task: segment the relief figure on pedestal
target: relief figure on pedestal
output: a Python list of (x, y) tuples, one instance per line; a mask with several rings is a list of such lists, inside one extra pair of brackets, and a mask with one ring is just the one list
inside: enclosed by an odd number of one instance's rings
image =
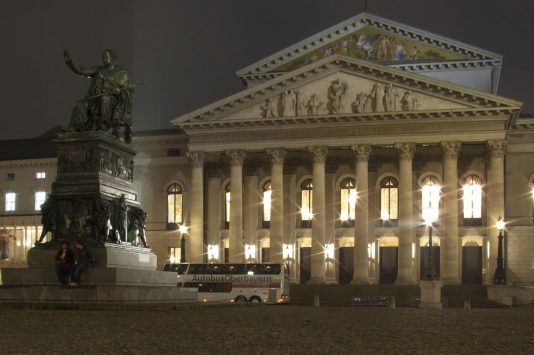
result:
[(108, 238), (110, 229), (110, 222), (111, 214), (109, 202), (106, 200), (100, 199), (95, 202), (94, 214), (93, 218), (94, 224), (95, 237), (97, 242), (106, 242)]
[(418, 100), (416, 96), (409, 90), (407, 90), (400, 101), (401, 107), (403, 111), (413, 111), (417, 109), (418, 107)]
[(370, 96), (373, 98), (373, 112), (377, 113), (384, 112), (384, 86), (379, 83), (375, 83), (372, 88)]
[(387, 112), (396, 112), (397, 110), (397, 105), (398, 93), (391, 83), (385, 87), (385, 107)]
[(41, 205), (41, 214), (42, 216), (41, 221), (43, 228), (39, 240), (34, 244), (41, 244), (49, 231), (52, 237), (52, 242), (56, 240), (56, 231), (58, 215), (58, 210), (54, 198), (50, 197)]
[(125, 200), (125, 195), (121, 193), (121, 196), (113, 201), (112, 226), (112, 240), (116, 243), (120, 243), (126, 240), (127, 222), (127, 213), (128, 207)]
[(91, 67), (82, 67), (75, 62), (68, 51), (64, 51), (64, 60), (68, 67), (75, 73), (84, 77), (91, 78), (91, 83), (87, 95), (76, 103), (71, 116), (70, 129), (77, 131), (95, 131), (99, 130), (106, 131), (111, 130), (115, 137), (119, 138), (119, 129), (124, 126), (124, 139), (126, 143), (131, 143), (131, 127), (132, 99), (135, 85), (130, 85), (126, 70), (113, 63), (116, 57), (114, 50), (105, 49), (102, 56), (103, 65)]
[(141, 244), (143, 247), (147, 248), (150, 246), (147, 244), (145, 232), (146, 228), (146, 220), (148, 215), (145, 211), (138, 207), (131, 207), (128, 211), (128, 241), (133, 245), (137, 245)]
[(292, 90), (286, 90), (280, 95), (279, 100), (278, 109), (279, 107), (279, 116), (281, 117), (285, 117), (294, 116), (295, 102), (295, 98), (291, 91)]
[(261, 116), (264, 118), (271, 118), (276, 117), (276, 105), (274, 101), (270, 98), (267, 98), (266, 100), (260, 108), (261, 110)]
[(319, 112), (324, 103), (323, 102), (318, 100), (316, 94), (312, 94), (309, 99), (306, 105), (308, 115), (311, 116), (317, 115)]

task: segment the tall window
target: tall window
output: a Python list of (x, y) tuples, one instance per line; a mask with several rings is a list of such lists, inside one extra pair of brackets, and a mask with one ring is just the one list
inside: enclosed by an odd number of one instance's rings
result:
[(346, 178), (341, 182), (340, 201), (341, 205), (340, 212), (340, 220), (344, 222), (347, 221), (354, 221), (356, 216), (355, 209), (356, 208), (357, 192), (355, 186), (355, 180), (351, 178)]
[(167, 223), (173, 225), (182, 223), (183, 219), (183, 208), (182, 210), (183, 204), (183, 191), (180, 185), (175, 183), (170, 186), (167, 191), (167, 204), (168, 214)]
[(35, 193), (35, 209), (36, 211), (40, 211), (41, 209), (41, 205), (45, 202), (46, 196), (46, 192), (44, 191), (38, 191), (36, 192)]
[(480, 219), (482, 216), (482, 182), (480, 178), (474, 175), (471, 175), (466, 178), (463, 188), (463, 199), (464, 219)]
[(225, 190), (225, 228), (229, 228), (230, 219), (231, 199), (230, 184), (227, 184)]
[(424, 220), (433, 219), (434, 216), (439, 216), (440, 192), (441, 188), (436, 177), (434, 176), (428, 176), (423, 179), (422, 184), (422, 216)]
[(46, 177), (46, 172), (42, 171), (38, 171), (37, 173), (36, 171), (36, 179), (45, 179)]
[(268, 181), (263, 185), (263, 205), (262, 203), (263, 209), (263, 227), (268, 229), (270, 221), (271, 217), (271, 202), (272, 192), (271, 183), (272, 182)]
[(313, 186), (312, 181), (313, 180), (309, 179), (304, 181), (301, 185), (301, 220), (309, 224), (313, 217), (313, 208), (312, 204), (313, 194)]
[(7, 212), (16, 210), (16, 193), (12, 192), (9, 192), (5, 194), (5, 211)]
[(380, 193), (381, 201), (381, 218), (383, 221), (392, 220), (394, 221), (398, 219), (398, 184), (397, 180), (392, 177), (387, 177), (382, 180), (381, 185)]

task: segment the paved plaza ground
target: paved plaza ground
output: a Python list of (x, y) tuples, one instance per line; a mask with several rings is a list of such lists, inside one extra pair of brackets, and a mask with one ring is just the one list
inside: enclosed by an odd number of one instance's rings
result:
[(460, 309), (446, 309), (442, 311), (425, 311), (414, 309), (382, 309), (372, 308), (277, 306), (259, 305), (161, 311), (97, 311), (0, 309), (0, 353), (28, 353), (79, 354), (105, 353), (122, 354), (334, 354), (351, 354), (368, 353), (379, 354), (400, 353), (441, 354), (478, 353), (534, 354), (534, 308), (506, 309), (477, 309), (467, 312)]

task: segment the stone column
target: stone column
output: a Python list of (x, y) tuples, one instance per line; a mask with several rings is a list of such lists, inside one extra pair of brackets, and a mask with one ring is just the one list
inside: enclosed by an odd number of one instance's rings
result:
[(242, 263), (244, 259), (243, 230), (243, 164), (246, 154), (243, 150), (229, 150), (225, 152), (231, 163), (230, 175), (231, 179), (230, 184), (230, 212), (229, 235), (229, 263)]
[(444, 242), (444, 266), (442, 274), (442, 279), (445, 284), (460, 284), (459, 269), (458, 232), (458, 205), (459, 201), (458, 186), (458, 157), (461, 147), (461, 142), (453, 141), (441, 143), (443, 151), (443, 179), (444, 183), (443, 190), (443, 211), (441, 218), (443, 224)]
[(296, 237), (297, 206), (296, 195), (296, 176), (292, 171), (291, 174), (285, 176), (284, 191), (285, 189), (284, 200), (284, 243), (287, 243), (293, 251), (290, 256), (289, 260), (290, 282), (293, 283), (297, 283), (297, 268), (300, 266), (299, 261), (296, 257), (298, 254), (298, 247)]
[(490, 153), (489, 166), (487, 176), (486, 194), (487, 228), (487, 235), (490, 251), (487, 266), (486, 279), (486, 283), (490, 284), (493, 282), (493, 278), (496, 267), (496, 263), (498, 248), (498, 232), (496, 225), (499, 216), (504, 217), (505, 208), (504, 199), (504, 164), (507, 142), (504, 140), (492, 140), (487, 142), (487, 147)]
[(204, 194), (203, 190), (204, 184), (203, 174), (204, 158), (204, 152), (188, 152), (187, 156), (190, 160), (192, 166), (191, 171), (190, 219), (189, 239), (188, 252), (188, 262), (199, 263), (204, 262), (204, 240), (203, 235), (204, 225), (203, 206)]
[(413, 218), (413, 192), (412, 169), (412, 164), (416, 146), (412, 143), (402, 143), (395, 145), (399, 152), (399, 211), (398, 215), (399, 233), (398, 264), (398, 276), (396, 282), (398, 284), (411, 284), (415, 283), (412, 256), (412, 244), (415, 239), (415, 222)]
[(371, 147), (370, 145), (360, 144), (362, 145), (352, 145), (351, 148), (355, 157), (355, 170), (357, 195), (356, 210), (356, 216), (354, 232), (354, 270), (352, 283), (359, 284), (367, 284), (369, 281), (369, 258), (368, 254), (369, 210), (368, 163)]
[(284, 196), (283, 169), (285, 157), (287, 156), (287, 151), (283, 149), (268, 149), (267, 152), (271, 157), (271, 188), (272, 192), (271, 197), (271, 208), (270, 231), (270, 261), (274, 263), (283, 263), (283, 244), (284, 240), (283, 236), (284, 232), (284, 214)]
[(311, 266), (311, 274), (309, 283), (325, 283), (325, 224), (325, 163), (328, 151), (328, 147), (322, 146), (308, 147), (313, 159), (313, 175), (312, 179), (313, 183), (312, 202), (313, 214), (312, 231)]
[[(218, 250), (220, 245), (220, 228), (221, 224), (220, 217), (220, 191), (222, 183), (221, 178), (218, 176), (214, 176), (208, 177), (208, 186), (207, 191), (208, 197), (207, 220), (208, 225), (207, 232), (207, 242), (208, 246), (217, 246)], [(224, 251), (219, 250), (214, 259), (218, 262), (221, 260), (221, 253)]]
[(244, 224), (244, 235), (243, 237), (245, 245), (253, 245), (257, 247), (252, 261), (257, 263), (259, 248), (257, 248), (258, 240), (257, 236), (259, 211), (260, 194), (258, 190), (258, 181), (259, 179), (257, 175), (249, 175), (251, 174), (255, 174), (255, 168), (253, 172), (245, 172), (244, 184), (244, 210), (243, 214)]

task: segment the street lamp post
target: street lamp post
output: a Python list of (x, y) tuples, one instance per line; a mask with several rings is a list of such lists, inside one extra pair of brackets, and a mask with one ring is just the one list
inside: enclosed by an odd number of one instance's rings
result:
[(426, 210), (425, 220), (425, 224), (427, 225), (429, 233), (428, 246), (427, 264), (423, 276), (422, 280), (435, 280), (439, 279), (436, 273), (435, 269), (432, 255), (433, 241), (432, 235), (433, 231), (433, 227), (432, 223), (437, 219), (436, 210), (432, 207), (432, 203), (430, 201), (427, 212)]
[(184, 225), (182, 225), (179, 227), (179, 231), (181, 235), (180, 246), (180, 262), (182, 263), (186, 262), (186, 240), (185, 236), (189, 228)]
[(497, 264), (494, 276), (493, 284), (505, 284), (506, 282), (504, 263), (503, 252), (504, 231), (505, 223), (502, 217), (500, 215), (496, 226), (499, 231), (498, 240), (498, 249)]

